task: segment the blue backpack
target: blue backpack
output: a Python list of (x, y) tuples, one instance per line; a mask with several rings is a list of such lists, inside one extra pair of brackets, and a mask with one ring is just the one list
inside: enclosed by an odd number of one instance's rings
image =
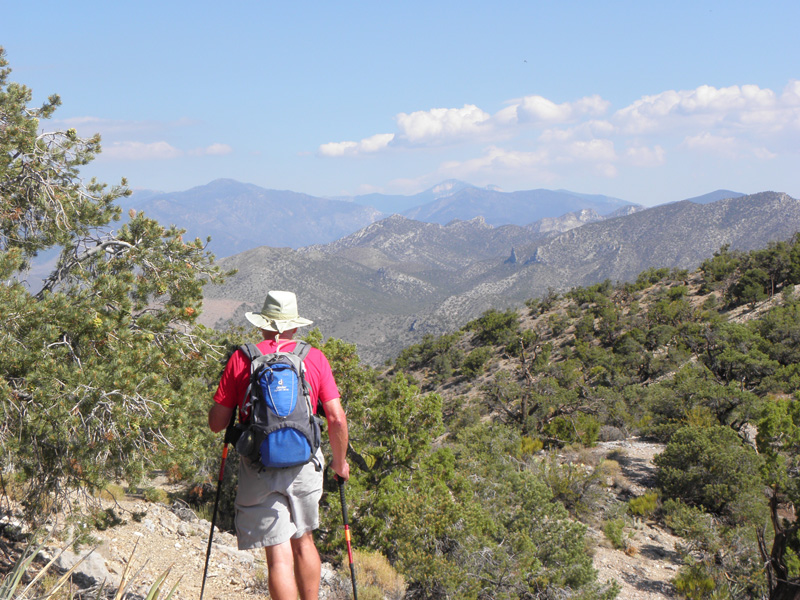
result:
[(245, 413), (249, 413), (245, 429), (236, 445), (238, 453), (265, 468), (284, 468), (302, 465), (314, 460), (321, 469), (315, 455), (320, 445), (321, 432), (320, 419), (313, 413), (308, 385), (305, 380), (305, 368), (303, 361), (312, 347), (306, 342), (298, 341), (292, 351), (281, 351), (279, 347), (275, 353), (263, 354), (252, 342), (240, 348), (251, 361), (250, 380), (244, 405)]

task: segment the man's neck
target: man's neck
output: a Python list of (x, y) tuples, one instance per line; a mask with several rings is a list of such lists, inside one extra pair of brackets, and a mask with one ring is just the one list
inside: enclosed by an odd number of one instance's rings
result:
[(286, 332), (281, 333), (275, 332), (264, 332), (262, 336), (264, 340), (279, 342), (282, 341), (289, 341), (293, 339), (294, 330)]

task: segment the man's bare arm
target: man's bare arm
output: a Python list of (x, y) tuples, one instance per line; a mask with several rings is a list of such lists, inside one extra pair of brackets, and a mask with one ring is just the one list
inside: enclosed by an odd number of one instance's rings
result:
[(349, 438), (348, 435), (348, 428), (345, 413), (339, 398), (328, 401), (324, 403), (324, 410), (328, 425), (328, 432), (333, 458), (331, 466), (339, 477), (345, 481), (349, 478), (350, 469), (346, 459)]
[(216, 433), (226, 429), (230, 422), (235, 410), (234, 408), (229, 408), (215, 402), (209, 411), (208, 418), (208, 423), (211, 430)]

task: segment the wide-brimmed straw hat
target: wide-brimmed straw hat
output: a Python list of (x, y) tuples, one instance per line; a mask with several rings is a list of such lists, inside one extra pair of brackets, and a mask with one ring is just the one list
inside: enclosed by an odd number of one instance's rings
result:
[(292, 292), (284, 291), (270, 291), (266, 297), (261, 313), (247, 312), (245, 316), (249, 322), (259, 328), (280, 333), (292, 329), (309, 325), (314, 322), (298, 315), (296, 295)]

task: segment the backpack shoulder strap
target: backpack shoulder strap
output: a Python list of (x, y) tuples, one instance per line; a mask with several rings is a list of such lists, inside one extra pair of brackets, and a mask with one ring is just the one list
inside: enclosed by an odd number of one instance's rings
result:
[(242, 419), (242, 408), (239, 410), (240, 419), (243, 423), (249, 420), (250, 415), (249, 415), (251, 403), (251, 394), (253, 390), (252, 382), (253, 372), (253, 360), (263, 355), (254, 343), (246, 343), (238, 348), (243, 352), (250, 362), (250, 374), (247, 387), (244, 394), (244, 397), (240, 405), (248, 415), (246, 420)]
[(255, 344), (251, 343), (247, 343), (239, 347), (240, 349), (250, 361), (262, 355), (261, 351), (258, 348)]
[(294, 348), (291, 352), (299, 357), (302, 362), (307, 356), (312, 348), (310, 344), (302, 340), (298, 340)]

